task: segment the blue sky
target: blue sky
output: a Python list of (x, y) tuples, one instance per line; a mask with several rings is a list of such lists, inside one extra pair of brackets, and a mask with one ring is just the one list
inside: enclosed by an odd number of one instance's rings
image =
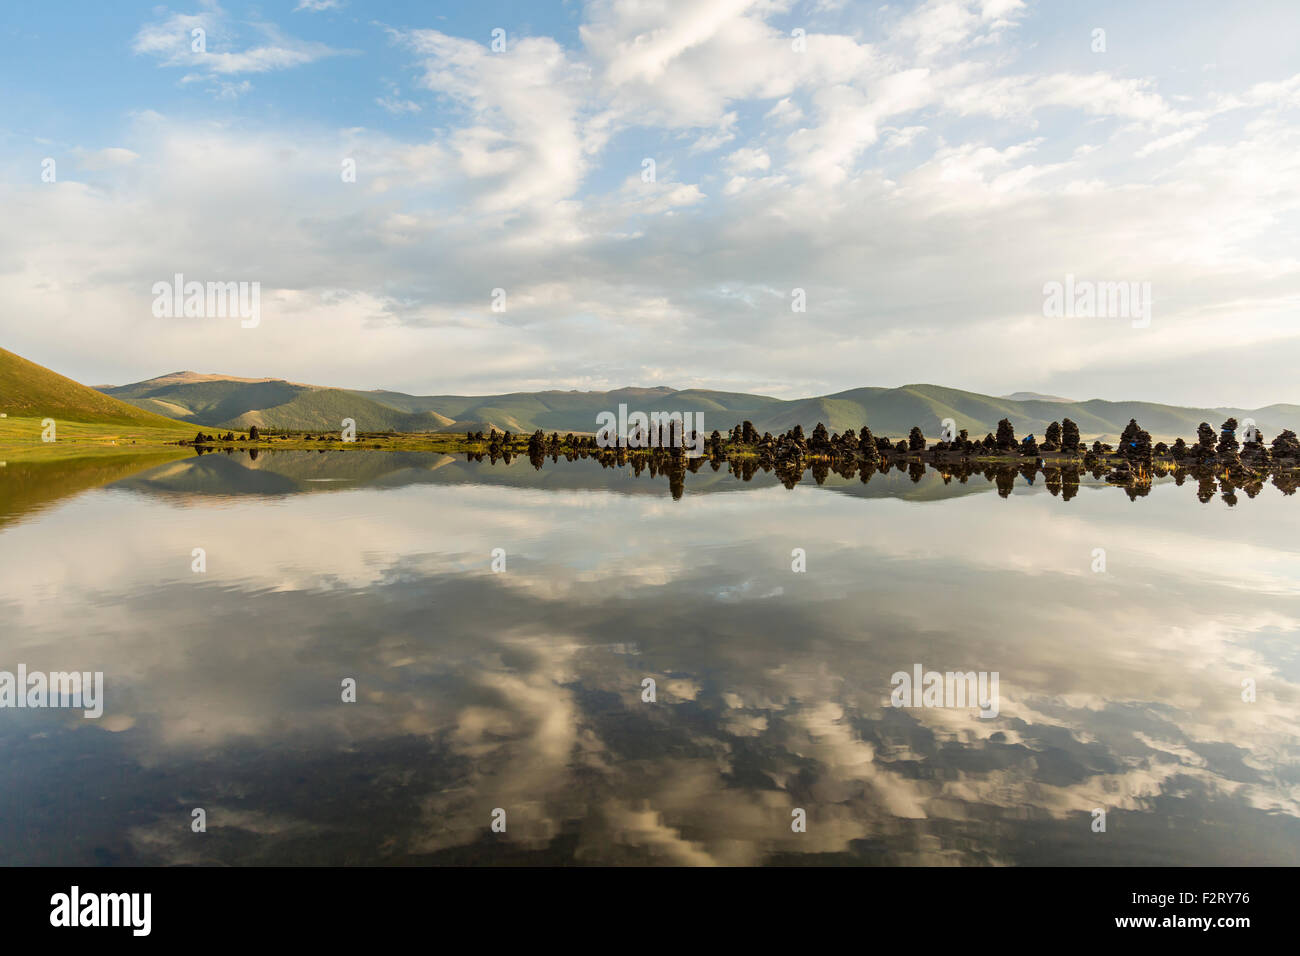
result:
[[(1300, 4), (1045, 3), (1028, 0), (938, 0), (901, 4), (729, 0), (442, 4), (293, 2), (8, 4), (0, 30), (0, 200), (0, 324), (5, 346), (86, 382), (123, 382), (181, 369), (438, 393), (652, 384), (755, 390), (788, 396), (925, 381), (999, 394), (1025, 388), (1064, 395), (1246, 405), (1296, 401), (1299, 206)], [(260, 282), (263, 321), (253, 330), (219, 318), (161, 319), (150, 312), (152, 284), (179, 272), (194, 280)], [(1099, 282), (1150, 282), (1155, 305), (1149, 328), (1115, 318), (1045, 318), (1043, 286), (1068, 274)], [(793, 289), (806, 290), (807, 312), (790, 311)], [(507, 290), (506, 311), (491, 311), (492, 289)], [(339, 178), (343, 160), (356, 163), (356, 183)], [(505, 30), (505, 50), (491, 50), (493, 29)], [(644, 158), (656, 161), (654, 182), (641, 178)], [(55, 182), (41, 179), (46, 159), (58, 164)], [(194, 28), (205, 30), (205, 49), (190, 49)]]

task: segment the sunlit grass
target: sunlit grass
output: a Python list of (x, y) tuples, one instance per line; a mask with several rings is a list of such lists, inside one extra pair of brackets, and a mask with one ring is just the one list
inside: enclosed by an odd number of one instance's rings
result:
[(43, 419), (32, 417), (0, 417), (0, 461), (49, 461), (103, 455), (113, 456), (136, 451), (156, 452), (160, 447), (194, 437), (195, 427), (182, 423), (161, 427), (127, 423), (90, 423), (54, 420), (55, 442), (42, 441)]

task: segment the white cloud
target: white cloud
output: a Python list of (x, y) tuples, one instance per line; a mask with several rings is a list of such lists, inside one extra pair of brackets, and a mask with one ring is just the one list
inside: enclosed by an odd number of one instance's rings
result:
[(450, 134), (445, 145), (457, 158), (460, 172), (481, 184), (474, 201), (480, 209), (502, 212), (547, 209), (574, 193), (587, 167), (589, 153), (600, 144), (601, 135), (583, 128), (583, 87), (588, 71), (570, 59), (562, 47), (550, 38), (524, 38), (515, 42), (506, 53), (494, 53), (486, 46), (431, 30), (417, 30), (400, 38), (423, 58), (423, 87), (446, 96), (465, 112), (466, 122)]
[(927, 0), (901, 19), (897, 27), (897, 35), (913, 42), (918, 57), (925, 60), (938, 54), (969, 45), (978, 45), (994, 38), (998, 32), (1014, 26), (1018, 16), (1024, 14), (1025, 6), (1020, 0)]
[(752, 171), (765, 171), (771, 168), (771, 160), (769, 155), (761, 149), (743, 148), (732, 153), (726, 159), (725, 168), (734, 174)]
[(109, 147), (96, 150), (76, 150), (80, 167), (89, 170), (101, 170), (130, 165), (140, 158), (138, 154), (128, 149), (119, 147)]
[(1138, 150), (1135, 155), (1139, 158), (1143, 158), (1157, 152), (1181, 145), (1200, 135), (1206, 131), (1207, 127), (1204, 124), (1186, 128), (1154, 140)]
[(912, 145), (920, 135), (928, 129), (924, 126), (908, 126), (901, 129), (891, 130), (883, 148), (889, 150), (906, 148)]
[(707, 131), (700, 135), (690, 147), (690, 153), (711, 152), (732, 141), (737, 137), (734, 128), (739, 116), (734, 112), (729, 112), (722, 117), (715, 128)]
[[(202, 73), (230, 76), (245, 73), (263, 73), (302, 66), (341, 53), (325, 44), (288, 37), (275, 25), (263, 22), (237, 24), (215, 3), (209, 3), (202, 12), (194, 14), (172, 14), (164, 19), (146, 24), (138, 31), (132, 45), (133, 53), (154, 57), (161, 67), (182, 67)], [(241, 29), (256, 34), (260, 41), (241, 49), (234, 49), (240, 38)]]
[(776, 125), (784, 125), (800, 121), (804, 115), (802, 110), (788, 97), (784, 97), (764, 115), (765, 119)]
[(1088, 74), (1057, 73), (1041, 76), (1005, 76), (963, 85), (948, 91), (945, 97), (946, 105), (962, 115), (1000, 118), (1029, 117), (1036, 111), (1049, 107), (1064, 107), (1078, 110), (1088, 115), (1134, 120), (1154, 127), (1179, 123), (1181, 118), (1151, 86), (1148, 80), (1119, 78), (1100, 72)]
[(846, 36), (811, 34), (806, 37), (807, 52), (795, 52), (790, 35), (765, 21), (777, 8), (758, 0), (719, 0), (713, 3), (676, 0), (650, 6), (595, 0), (587, 9), (588, 21), (580, 29), (583, 47), (615, 108), (643, 123), (654, 123), (672, 128), (717, 126), (734, 101), (780, 99), (802, 86), (846, 81), (861, 74), (873, 57), (870, 48)]
[(411, 113), (416, 113), (421, 111), (420, 105), (412, 101), (390, 96), (376, 98), (375, 103), (386, 111), (395, 115), (399, 115)]
[[(513, 36), (506, 52), (435, 30), (389, 31), (396, 48), (415, 59), (419, 104), (385, 80), (377, 104), (395, 115), (422, 109), (430, 131), (403, 139), (374, 130), (202, 123), (138, 114), (131, 129), (83, 152), (99, 171), (93, 187), (61, 178), (54, 187), (7, 175), (0, 233), (0, 298), (12, 314), (39, 311), (85, 361), (131, 342), (137, 377), (194, 364), (183, 356), (197, 347), (217, 371), (446, 391), (663, 381), (804, 393), (923, 379), (999, 393), (1025, 388), (1073, 393), (1107, 381), (1114, 397), (1250, 404), (1215, 375), (1189, 381), (1183, 369), (1212, 366), (1230, 318), (1232, 346), (1253, 357), (1247, 390), (1258, 403), (1291, 399), (1296, 335), (1288, 318), (1300, 296), (1296, 257), (1276, 237), (1293, 229), (1300, 210), (1300, 134), (1292, 112), (1300, 76), (1173, 97), (1156, 77), (1058, 67), (1036, 71), (1008, 54), (1032, 23), (1032, 11), (1015, 2), (946, 2), (886, 13), (883, 36), (809, 33), (807, 53), (792, 51), (781, 5), (759, 2), (632, 4), (601, 0), (588, 7), (576, 46), (543, 36)], [(141, 315), (140, 289), (178, 270), (260, 280), (272, 315), (254, 340), (210, 325), (157, 327)], [(1158, 303), (1152, 329), (1042, 320), (1042, 283), (1065, 275), (1152, 282)], [(176, 31), (202, 21), (222, 49), (224, 14), (209, 8), (141, 30), (136, 49), (167, 64), (176, 55), (197, 83), (249, 83), (176, 51)], [(508, 289), (508, 312), (491, 313), (487, 298), (494, 287)], [(794, 320), (788, 294), (806, 288), (810, 310)], [(250, 340), (279, 364), (249, 369)], [(235, 43), (247, 67), (276, 60)], [(339, 181), (341, 158), (356, 159), (357, 183)], [(656, 182), (641, 182), (641, 156), (656, 158)], [(37, 336), (19, 326), (11, 349)], [(454, 348), (454, 367), (429, 361)]]

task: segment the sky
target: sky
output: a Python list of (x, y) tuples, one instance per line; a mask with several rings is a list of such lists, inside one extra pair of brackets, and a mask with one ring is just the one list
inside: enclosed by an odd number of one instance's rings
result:
[[(180, 370), (435, 394), (667, 385), (756, 392), (789, 398), (859, 387), (930, 383), (994, 394), (1031, 390), (1065, 396), (1249, 407), (1300, 400), (1300, 52), (1300, 5), (1292, 1), (1162, 3), (950, 0), (887, 4), (810, 0), (611, 0), (458, 4), (313, 0), (253, 3), (22, 2), (7, 3), (0, 19), (0, 345), (87, 384), (120, 384)], [(154, 286), (180, 273), (186, 281), (258, 283), (260, 312), (253, 328), (236, 317), (156, 315)], [(1047, 315), (1045, 287), (1073, 283), (1137, 283), (1151, 292), (1150, 317)]]

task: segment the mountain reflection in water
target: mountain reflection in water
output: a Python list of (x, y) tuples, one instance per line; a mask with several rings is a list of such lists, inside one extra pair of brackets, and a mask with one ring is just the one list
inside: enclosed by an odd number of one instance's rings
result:
[[(1292, 864), (1300, 862), (1296, 622), (1300, 617), (1296, 501), (1273, 487), (1238, 489), (1159, 477), (1138, 502), (1088, 472), (939, 472), (920, 465), (847, 475), (813, 469), (789, 490), (774, 473), (705, 461), (680, 475), (604, 467), (595, 460), (480, 462), (445, 455), (350, 451), (185, 456), (159, 463), (13, 465), (0, 474), (0, 669), (104, 671), (107, 703), (99, 721), (68, 710), (0, 710), (0, 858), (11, 864), (413, 863)], [(892, 708), (891, 674), (924, 668), (1000, 674), (998, 717), (981, 720), (976, 708)], [(208, 833), (190, 831), (193, 808), (206, 809)], [(357, 703), (340, 701), (343, 678), (357, 680)], [(490, 831), (494, 808), (507, 810), (507, 832)], [(793, 809), (807, 810), (807, 833), (791, 831)], [(1107, 810), (1106, 833), (1093, 832), (1093, 809)], [(642, 702), (643, 679), (655, 679), (657, 701)], [(194, 548), (205, 552), (206, 572), (191, 571)], [(493, 549), (504, 550), (505, 571), (492, 572)], [(796, 548), (806, 555), (806, 572), (791, 571)]]

